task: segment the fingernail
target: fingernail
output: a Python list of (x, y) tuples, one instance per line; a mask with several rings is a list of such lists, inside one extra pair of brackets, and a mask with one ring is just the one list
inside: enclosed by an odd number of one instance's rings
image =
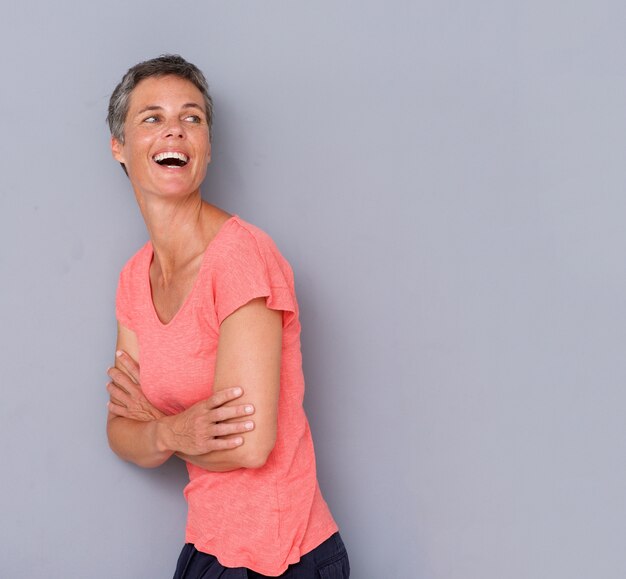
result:
[(233, 393), (234, 391), (234, 395), (241, 395), (242, 393), (242, 392), (241, 388), (237, 388), (239, 387), (235, 388), (234, 387)]
[(249, 405), (245, 406), (245, 412), (248, 413), (252, 413), (254, 410), (253, 406)]
[(124, 353), (121, 350), (117, 350), (115, 354), (117, 356), (115, 357), (119, 357)]
[(254, 423), (251, 421), (247, 422), (246, 421), (245, 425), (244, 425), (247, 430), (251, 430), (254, 426)]
[(238, 445), (243, 443), (243, 439), (240, 437), (238, 437), (234, 439), (235, 444), (239, 444)]

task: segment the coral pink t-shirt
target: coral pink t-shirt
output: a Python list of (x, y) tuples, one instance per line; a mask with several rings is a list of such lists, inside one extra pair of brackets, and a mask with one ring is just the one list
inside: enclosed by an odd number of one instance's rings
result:
[(196, 281), (188, 297), (174, 318), (165, 325), (159, 320), (152, 301), (149, 274), (153, 253), (149, 242), (131, 258), (121, 272), (116, 301), (116, 315), (122, 325), (135, 332), (139, 341), (142, 389), (151, 403), (167, 414), (178, 413), (211, 395), (221, 323), (230, 314), (253, 299), (265, 296), (268, 308), (283, 311), (283, 335), (277, 437), (276, 444), (265, 465), (258, 469), (240, 469), (223, 473), (214, 473), (188, 463), (189, 482), (184, 491), (188, 504), (186, 539), (199, 550), (214, 555), (225, 567), (246, 567), (264, 575), (277, 576), (338, 530), (318, 486), (312, 438), (302, 404), (304, 391), (300, 346), (300, 326), (291, 268), (267, 234), (233, 215), (222, 227), (206, 249)]

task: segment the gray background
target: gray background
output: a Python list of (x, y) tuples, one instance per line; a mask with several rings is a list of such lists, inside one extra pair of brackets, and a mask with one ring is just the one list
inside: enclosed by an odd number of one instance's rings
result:
[(204, 189), (206, 198), (269, 231), (294, 267), (302, 313), (308, 412), (316, 442), (320, 482), (350, 549), (354, 579), (605, 579), (626, 577), (625, 263), (626, 5), (619, 1), (496, 0), (187, 2), (149, 0), (68, 3), (39, 0), (3, 5), (0, 26), (2, 60), (0, 188), (0, 342), (2, 358), (0, 537), (0, 576), (10, 578), (169, 578), (183, 539), (185, 473), (180, 463), (145, 471), (120, 461), (108, 449), (105, 437), (105, 372), (114, 351), (114, 295), (118, 270), (147, 236), (125, 176), (110, 157), (104, 117), (109, 93), (130, 64), (166, 52), (179, 52), (206, 71), (215, 97), (217, 112), (213, 161)]

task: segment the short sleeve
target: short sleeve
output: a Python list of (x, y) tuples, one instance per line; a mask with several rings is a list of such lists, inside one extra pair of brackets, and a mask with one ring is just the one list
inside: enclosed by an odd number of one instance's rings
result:
[(226, 242), (220, 244), (220, 249), (214, 272), (214, 285), (215, 309), (219, 326), (233, 312), (256, 298), (265, 297), (268, 308), (296, 314), (296, 303), (293, 284), (293, 275), (289, 265), (279, 252), (272, 240), (260, 230), (245, 227), (239, 223), (235, 223), (236, 229)]
[(131, 313), (131, 300), (130, 273), (128, 263), (120, 273), (116, 295), (116, 318), (121, 325), (129, 329), (133, 330), (134, 326)]

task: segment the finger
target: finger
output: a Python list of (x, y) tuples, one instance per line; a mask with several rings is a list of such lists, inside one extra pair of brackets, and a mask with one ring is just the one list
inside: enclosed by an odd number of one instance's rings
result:
[(235, 437), (233, 438), (214, 438), (208, 441), (206, 448), (203, 453), (206, 452), (211, 452), (221, 450), (226, 450), (235, 448), (243, 444), (243, 437)]
[(128, 409), (125, 407), (110, 401), (107, 406), (110, 413), (116, 416), (126, 417), (130, 416), (129, 415)]
[(214, 437), (223, 437), (235, 434), (239, 434), (253, 430), (255, 427), (255, 423), (251, 420), (249, 421), (232, 423), (221, 423), (214, 425), (213, 434)]
[(123, 389), (130, 394), (137, 395), (140, 390), (137, 384), (124, 372), (116, 367), (111, 367), (107, 372), (109, 376), (117, 386)]
[(114, 401), (117, 404), (126, 407), (128, 407), (132, 400), (128, 394), (122, 389), (118, 387), (112, 383), (108, 383), (106, 388), (110, 396), (110, 400)]
[(126, 352), (122, 350), (118, 350), (116, 353), (116, 358), (128, 372), (130, 376), (135, 383), (139, 383), (140, 369), (139, 364)]
[(209, 415), (209, 419), (211, 422), (218, 423), (235, 418), (250, 416), (256, 411), (252, 404), (244, 404), (246, 405), (226, 406), (221, 406), (210, 411)]
[(239, 387), (235, 387), (233, 388), (225, 389), (215, 393), (205, 401), (209, 409), (217, 408), (230, 401), (238, 398), (243, 395), (243, 390)]
[(215, 438), (207, 440), (203, 445), (192, 450), (177, 452), (176, 454), (185, 460), (189, 457), (198, 456), (212, 452), (222, 450), (227, 450), (239, 447), (244, 442), (242, 437), (235, 437), (231, 438)]

